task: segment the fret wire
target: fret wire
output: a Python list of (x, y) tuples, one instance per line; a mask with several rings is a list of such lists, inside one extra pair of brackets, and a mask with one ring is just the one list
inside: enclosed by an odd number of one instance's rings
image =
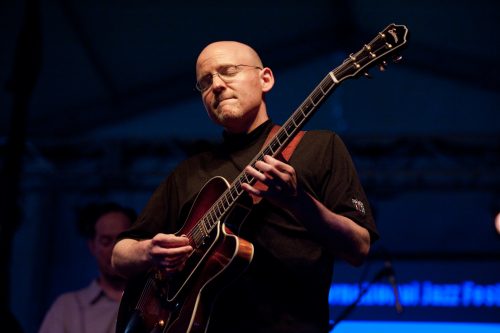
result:
[(269, 155), (270, 152), (269, 143), (262, 151), (258, 153), (254, 160), (254, 163), (252, 163), (252, 166), (255, 167), (255, 163), (260, 160), (264, 160), (263, 159), (265, 155)]
[(215, 211), (211, 210), (209, 215), (210, 217), (210, 229), (209, 227), (210, 231), (216, 223), (216, 218), (214, 216), (214, 212)]
[(219, 219), (221, 219), (227, 211), (226, 207), (225, 207), (222, 199), (219, 199), (217, 203), (217, 205), (219, 209)]
[(275, 149), (274, 148), (273, 143), (275, 143), (275, 141), (271, 141), (268, 145), (265, 150), (262, 151), (262, 154), (259, 159), (263, 160), (264, 155), (273, 155), (275, 153)]
[(294, 123), (298, 123), (297, 126), (300, 126), (302, 122), (303, 121), (299, 118), (303, 117), (302, 110), (303, 109), (298, 109), (298, 111), (294, 114), (293, 119), (294, 119)]
[(236, 195), (238, 197), (240, 196), (242, 192), (241, 187), (241, 176), (242, 178), (241, 174), (234, 182), (232, 188), (233, 188)]
[(231, 203), (232, 202), (236, 201), (235, 200), (235, 197), (233, 197), (233, 191), (231, 186), (227, 191), (227, 195), (229, 195)]
[(197, 225), (197, 232), (199, 236), (200, 241), (203, 243), (203, 239), (205, 238), (205, 235), (201, 227), (202, 226)]
[(220, 215), (220, 211), (218, 211), (219, 207), (215, 202), (214, 206), (214, 210), (215, 216), (218, 220), (218, 218)]
[(203, 229), (202, 231), (199, 225), (197, 225), (197, 232), (198, 238), (201, 243), (203, 243), (204, 236)]
[(229, 205), (225, 196), (222, 196), (220, 202), (221, 205), (223, 209), (223, 214), (225, 214), (227, 212)]
[(223, 198), (222, 197), (218, 199), (215, 203), (215, 204), (218, 208), (219, 213), (220, 215), (218, 216), (223, 216), (223, 215), (225, 211), (225, 207), (223, 202)]
[(310, 112), (309, 111), (313, 106), (313, 104), (310, 98), (308, 98), (303, 105), (304, 106), (301, 110), (304, 116), (308, 116), (306, 115)]
[(241, 184), (239, 187), (235, 187), (236, 195), (239, 196), (242, 194), (243, 190), (241, 188)]
[(293, 137), (297, 130), (297, 127), (290, 123), (289, 123), (285, 125), (287, 128), (287, 130), (282, 132), (284, 133), (283, 134), (287, 136), (287, 140), (288, 140), (292, 137)]
[(201, 243), (203, 243), (204, 236), (203, 232), (200, 227), (201, 226), (197, 225), (197, 230), (198, 238)]
[(201, 224), (203, 228), (205, 236), (208, 236), (209, 233), (207, 227), (206, 228), (206, 223), (205, 219), (202, 219), (201, 222)]
[(316, 88), (310, 96), (310, 99), (312, 102), (314, 106), (318, 105), (324, 95), (323, 94), (318, 92)]
[(270, 142), (266, 150), (268, 150), (267, 153), (267, 155), (274, 155), (275, 151), (275, 148), (274, 150), (273, 145), (276, 141), (274, 141), (274, 140)]
[(220, 206), (218, 202), (215, 202), (213, 206), (214, 216), (214, 226), (216, 223), (216, 221), (220, 220), (220, 216), (222, 215), (220, 210)]
[(238, 189), (237, 190), (238, 195), (241, 195), (243, 192), (244, 191), (240, 188)]
[(275, 141), (273, 143), (272, 141), (270, 147), (273, 153), (273, 155), (277, 153), (279, 149), (279, 142)]
[(204, 226), (207, 231), (207, 233), (209, 233), (211, 229), (211, 220), (210, 222), (211, 217), (210, 210), (202, 219)]
[(301, 118), (305, 117), (304, 116), (304, 111), (308, 106), (309, 108), (309, 103), (310, 102), (306, 101), (298, 108), (296, 112), (293, 116), (294, 119), (298, 119), (299, 125), (301, 122)]
[(219, 218), (223, 215), (224, 211), (221, 206), (221, 202), (220, 200), (216, 202), (216, 208), (218, 215)]
[(322, 81), (320, 84), (322, 90), (324, 94), (326, 94), (333, 88), (334, 84), (333, 78), (329, 75), (327, 75)]
[(283, 130), (282, 132), (278, 133), (278, 137), (281, 137), (281, 141), (284, 142), (286, 142), (290, 136), (286, 134)]
[(282, 127), (284, 132), (285, 132), (288, 137), (290, 134), (288, 131), (289, 130), (289, 126), (287, 126), (286, 122)]
[(298, 120), (299, 124), (303, 124), (302, 123), (305, 118), (305, 115), (303, 110), (302, 108), (298, 110), (301, 111), (297, 113), (297, 115), (296, 119)]
[[(241, 179), (242, 177), (243, 182), (249, 183), (248, 174), (245, 172), (243, 173)], [(240, 185), (241, 187), (241, 183), (240, 181)]]
[(227, 203), (227, 208), (225, 209), (229, 209), (231, 207), (235, 200), (232, 195), (231, 188), (230, 188), (226, 190), (224, 195)]
[(238, 189), (241, 188), (241, 179), (243, 172), (233, 181), (233, 183), (231, 187), (236, 191), (236, 195), (240, 195), (238, 193)]
[(215, 209), (213, 210), (212, 219), (212, 227), (211, 225), (212, 229), (217, 223), (218, 220), (219, 222), (219, 218)]
[(236, 201), (237, 197), (238, 199), (238, 194), (236, 188), (232, 187), (231, 187), (229, 193), (230, 191), (231, 196), (233, 200), (233, 202)]
[(241, 185), (244, 181), (243, 178), (243, 174), (245, 173), (241, 173), (239, 177), (234, 181), (234, 185), (233, 186), (235, 193), (236, 191), (236, 196), (240, 196), (242, 192)]
[(305, 119), (309, 116), (310, 112), (313, 108), (315, 105), (313, 100), (309, 97), (308, 99), (309, 103), (308, 102), (307, 107), (304, 111), (303, 109), (304, 119)]
[(202, 237), (199, 226), (197, 224), (195, 228), (195, 233), (198, 240), (198, 241), (202, 241)]
[(282, 145), (282, 142), (280, 142), (280, 137), (278, 136), (276, 136), (274, 140), (272, 140), (274, 141), (270, 143), (273, 144), (271, 143), (276, 142), (280, 145)]
[(273, 156), (274, 157), (275, 155), (276, 157), (279, 152), (280, 148), (283, 145), (277, 140), (273, 142), (272, 142), (270, 146), (271, 149), (267, 155)]
[(224, 207), (225, 212), (226, 211), (230, 205), (230, 201), (229, 203), (227, 196), (223, 195), (225, 196), (222, 196), (222, 203)]
[[(267, 147), (263, 151), (263, 155), (267, 155), (275, 156), (275, 154), (276, 154), (280, 144), (279, 143), (277, 138), (276, 138), (270, 142), (269, 143)], [(276, 144), (278, 144), (278, 147), (276, 147)], [(262, 158), (263, 160), (263, 156), (262, 155)]]

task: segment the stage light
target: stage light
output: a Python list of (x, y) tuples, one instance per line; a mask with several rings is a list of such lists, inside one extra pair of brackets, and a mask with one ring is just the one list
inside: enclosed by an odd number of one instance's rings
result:
[(493, 222), (493, 226), (498, 237), (499, 235), (500, 237), (500, 194), (498, 193), (497, 193), (493, 196), (490, 208), (490, 212)]
[(495, 217), (494, 216), (494, 221), (495, 229), (498, 235), (500, 235), (500, 212), (497, 211)]

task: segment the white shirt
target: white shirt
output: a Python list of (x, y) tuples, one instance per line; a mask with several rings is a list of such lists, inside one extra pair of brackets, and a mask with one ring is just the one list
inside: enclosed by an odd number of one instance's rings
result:
[(118, 301), (113, 300), (107, 296), (95, 280), (87, 287), (80, 290), (65, 293), (59, 296), (46, 314), (38, 333), (115, 333), (115, 328), (119, 305)]

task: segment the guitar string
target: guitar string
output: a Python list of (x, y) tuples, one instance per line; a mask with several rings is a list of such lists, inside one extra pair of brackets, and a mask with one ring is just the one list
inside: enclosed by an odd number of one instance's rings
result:
[(136, 309), (144, 310), (143, 307), (146, 301), (146, 299), (145, 301), (146, 295), (144, 294), (149, 294), (151, 289), (151, 286), (153, 282), (152, 277), (149, 277), (139, 299)]
[[(293, 135), (307, 118), (313, 110), (307, 110), (312, 106), (317, 106), (330, 92), (335, 85), (331, 77), (327, 75), (292, 115), (285, 123), (268, 145), (252, 161), (250, 165), (254, 165), (257, 161), (262, 159), (266, 152), (270, 152), (273, 154), (284, 146), (279, 140), (281, 136), (285, 136), (284, 142)], [(200, 229), (200, 223), (197, 223), (187, 234), (188, 238), (193, 238), (197, 246), (212, 230), (215, 225), (226, 212), (233, 202), (237, 200), (243, 191), (240, 188), (242, 179), (245, 177), (248, 183), (252, 183), (256, 180), (243, 171), (236, 179), (230, 187), (214, 202), (212, 206), (200, 220), (199, 222), (203, 223), (202, 227), (206, 227), (207, 218), (210, 217), (213, 222), (208, 221), (209, 225), (205, 232)], [(370, 58), (370, 53), (362, 59), (357, 58), (368, 51), (364, 48), (353, 55), (354, 59), (348, 58), (343, 66), (332, 71), (336, 77), (350, 68), (356, 68), (359, 62)], [(358, 69), (358, 72), (363, 69), (378, 58), (383, 58), (384, 54), (382, 54), (369, 61)], [(368, 45), (375, 45), (381, 40), (386, 40), (378, 34)], [(388, 48), (387, 42), (375, 50), (375, 52)], [(272, 144), (279, 143), (278, 148), (273, 151)], [(215, 219), (212, 212), (216, 212), (218, 208), (220, 214), (215, 214)], [(286, 130), (292, 128), (291, 133), (288, 134)], [(233, 197), (232, 192), (236, 192), (236, 198)], [(228, 200), (228, 193), (232, 200)], [(228, 203), (226, 208), (224, 200)], [(293, 129), (292, 122), (295, 127)], [(297, 118), (299, 120), (297, 125)]]
[[(285, 136), (284, 142), (294, 134), (310, 114), (311, 110), (307, 110), (312, 106), (317, 106), (333, 87), (331, 77), (327, 75), (320, 83), (317, 88), (313, 91), (292, 116), (276, 134), (269, 144), (252, 161), (249, 165), (254, 165), (257, 161), (262, 159), (269, 151), (274, 155), (283, 145), (280, 141), (280, 137)], [(236, 179), (230, 188), (226, 190), (212, 206), (205, 216), (200, 219), (200, 223), (205, 223), (207, 216), (210, 216), (211, 212), (220, 207), (222, 202), (223, 213), (218, 216), (223, 216), (227, 209), (223, 203), (224, 199), (228, 201), (227, 197), (228, 193), (231, 194), (231, 190), (235, 188), (237, 199), (241, 194), (242, 190), (238, 189), (241, 185), (241, 179), (246, 178), (248, 183), (252, 183), (255, 179), (243, 171)], [(199, 236), (199, 223), (188, 233), (188, 237), (194, 238), (195, 243), (197, 243), (201, 240), (195, 236)], [(278, 148), (273, 149), (273, 144), (275, 144), (278, 143)], [(213, 226), (211, 224), (207, 231), (211, 231)], [(326, 90), (322, 88), (328, 84), (329, 86)], [(287, 133), (287, 128), (291, 133)], [(231, 199), (236, 200), (231, 195)], [(219, 220), (219, 217), (214, 220)], [(327, 80), (331, 82), (324, 82)], [(292, 126), (292, 122), (295, 127)]]

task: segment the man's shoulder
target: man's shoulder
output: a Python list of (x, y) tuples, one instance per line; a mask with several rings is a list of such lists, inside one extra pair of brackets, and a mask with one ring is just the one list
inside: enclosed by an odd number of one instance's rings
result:
[(188, 154), (186, 158), (179, 163), (174, 170), (174, 173), (188, 170), (192, 170), (192, 168), (197, 168), (201, 166), (199, 165), (204, 165), (213, 161), (217, 159), (220, 159), (221, 155), (222, 148), (221, 144), (212, 143), (212, 144), (191, 154)]
[(314, 129), (312, 130), (306, 130), (305, 133), (304, 137), (307, 141), (322, 142), (332, 142), (338, 139), (339, 139), (339, 137), (337, 133), (330, 130), (320, 129)]
[(56, 297), (50, 308), (51, 308), (51, 311), (55, 311), (58, 313), (65, 313), (74, 309), (78, 307), (78, 294), (81, 290), (71, 290), (73, 291), (68, 291), (63, 293)]
[(58, 296), (54, 302), (54, 305), (57, 304), (60, 306), (62, 305), (73, 304), (78, 302), (78, 300), (83, 300), (90, 299), (94, 297), (102, 291), (95, 280), (93, 280), (90, 284), (82, 288), (71, 290), (63, 293)]

